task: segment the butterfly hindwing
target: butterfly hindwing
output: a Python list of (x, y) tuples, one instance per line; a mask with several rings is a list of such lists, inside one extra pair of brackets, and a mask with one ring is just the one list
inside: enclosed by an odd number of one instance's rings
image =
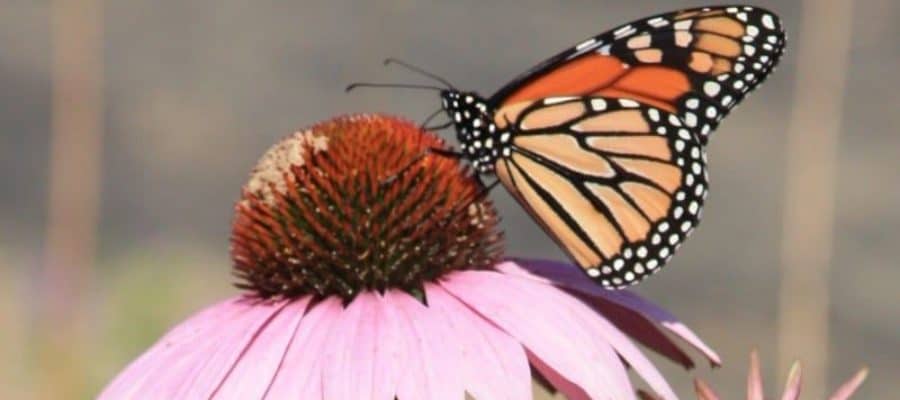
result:
[(472, 92), (459, 92), (452, 88), (442, 92), (443, 105), (459, 137), (461, 151), (479, 174), (494, 174), (553, 239), (597, 282), (612, 289), (627, 286), (660, 269), (697, 225), (708, 189), (705, 148), (709, 136), (723, 118), (769, 75), (782, 55), (786, 38), (780, 20), (769, 10), (748, 6), (717, 6), (682, 10), (644, 18), (590, 38), (549, 59), (511, 81), (487, 100)]
[(508, 128), (512, 134), (509, 156), (496, 160), (496, 173), (503, 183), (559, 245), (596, 281), (607, 287), (622, 287), (636, 282), (660, 269), (698, 223), (707, 188), (705, 153), (697, 135), (689, 130), (676, 115), (654, 106), (624, 98), (587, 96), (579, 97), (540, 99), (524, 105)]
[(512, 81), (489, 99), (489, 103), (501, 113), (514, 109), (520, 103), (555, 96), (601, 96), (628, 97), (677, 114), (688, 128), (699, 133), (701, 143), (705, 144), (708, 136), (730, 110), (763, 81), (776, 65), (783, 51), (785, 39), (781, 21), (767, 9), (746, 6), (696, 8), (657, 15), (630, 23), (591, 38), (553, 57)]

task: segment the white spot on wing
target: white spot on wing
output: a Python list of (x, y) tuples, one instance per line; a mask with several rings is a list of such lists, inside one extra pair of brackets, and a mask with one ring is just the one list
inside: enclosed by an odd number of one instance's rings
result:
[(759, 29), (754, 25), (748, 25), (746, 29), (746, 33), (749, 35), (754, 37), (758, 35), (759, 33)]
[(704, 93), (711, 97), (717, 96), (721, 89), (721, 87), (719, 83), (713, 81), (709, 81), (704, 83), (703, 87)]
[(545, 105), (549, 105), (556, 104), (564, 102), (575, 99), (577, 97), (567, 96), (560, 96), (558, 97), (553, 97), (545, 98), (543, 101)]
[(669, 22), (665, 19), (661, 17), (656, 17), (646, 22), (650, 25), (657, 28), (662, 27), (663, 27), (669, 24)]
[(775, 27), (774, 20), (772, 16), (769, 14), (764, 14), (761, 20), (763, 25), (763, 26), (771, 30), (776, 28)]
[(636, 30), (633, 26), (629, 25), (626, 25), (614, 31), (614, 35), (616, 39), (620, 39), (620, 38), (628, 36), (636, 32)]
[(691, 20), (684, 20), (678, 22), (674, 24), (674, 28), (677, 30), (689, 30), (691, 26), (693, 21)]
[(591, 38), (579, 44), (574, 48), (578, 51), (580, 51), (593, 45), (597, 42), (595, 38)]
[(619, 102), (622, 107), (631, 108), (639, 107), (639, 103), (633, 100), (629, 99), (619, 99)]

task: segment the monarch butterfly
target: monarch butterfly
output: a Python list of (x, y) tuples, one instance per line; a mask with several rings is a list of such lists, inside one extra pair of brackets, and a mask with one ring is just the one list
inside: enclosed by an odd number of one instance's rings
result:
[(482, 175), (495, 175), (557, 244), (595, 281), (607, 288), (621, 288), (638, 282), (663, 267), (699, 223), (707, 193), (706, 142), (721, 120), (771, 73), (784, 51), (785, 35), (779, 18), (769, 10), (745, 5), (686, 9), (644, 18), (590, 38), (554, 56), (511, 81), (489, 98), (456, 89), (444, 80), (408, 64), (400, 63), (443, 82), (448, 87), (440, 91), (442, 106), (456, 131), (463, 157)]

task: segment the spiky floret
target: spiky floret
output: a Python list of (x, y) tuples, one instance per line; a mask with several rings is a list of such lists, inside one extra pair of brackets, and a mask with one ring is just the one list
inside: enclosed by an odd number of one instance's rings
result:
[(457, 160), (425, 153), (428, 148), (444, 146), (440, 139), (399, 118), (381, 115), (354, 115), (332, 119), (291, 135), (274, 146), (261, 158), (235, 207), (231, 244), (231, 251), (239, 287), (254, 291), (262, 296), (338, 295), (348, 300), (363, 290), (404, 289), (415, 294), (425, 281), (434, 280), (452, 270), (488, 267), (501, 256), (502, 237), (497, 228), (498, 218), (492, 204), (479, 196), (480, 187), (469, 170), (463, 168)]

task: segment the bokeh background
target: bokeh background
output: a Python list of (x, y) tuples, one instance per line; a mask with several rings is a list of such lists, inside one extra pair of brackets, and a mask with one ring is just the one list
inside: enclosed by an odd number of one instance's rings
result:
[[(530, 1), (482, 2), (346, 1), (130, 0), (3, 0), (0, 4), (0, 354), (0, 399), (92, 398), (106, 381), (171, 326), (203, 305), (233, 293), (227, 247), (232, 206), (253, 163), (269, 145), (298, 128), (335, 115), (354, 112), (387, 112), (418, 120), (438, 107), (437, 97), (425, 92), (374, 90), (344, 94), (344, 85), (355, 80), (416, 82), (421, 78), (380, 64), (389, 55), (425, 66), (460, 86), (488, 94), (530, 66), (588, 36), (645, 15), (703, 3), (692, 1)], [(748, 352), (759, 347), (770, 390), (781, 385), (790, 359), (807, 361), (809, 398), (818, 398), (865, 363), (872, 370), (859, 399), (892, 399), (900, 389), (900, 327), (898, 247), (900, 243), (900, 46), (900, 3), (892, 0), (810, 0), (806, 1), (748, 1), (777, 10), (789, 30), (789, 49), (778, 71), (723, 124), (710, 144), (712, 190), (703, 224), (666, 270), (637, 289), (693, 326), (725, 358), (724, 367), (713, 371), (703, 364), (690, 374), (660, 362), (677, 391), (690, 398), (690, 376), (702, 376), (733, 399), (742, 393)], [(492, 193), (504, 217), (510, 255), (555, 258), (564, 257), (501, 189)]]

